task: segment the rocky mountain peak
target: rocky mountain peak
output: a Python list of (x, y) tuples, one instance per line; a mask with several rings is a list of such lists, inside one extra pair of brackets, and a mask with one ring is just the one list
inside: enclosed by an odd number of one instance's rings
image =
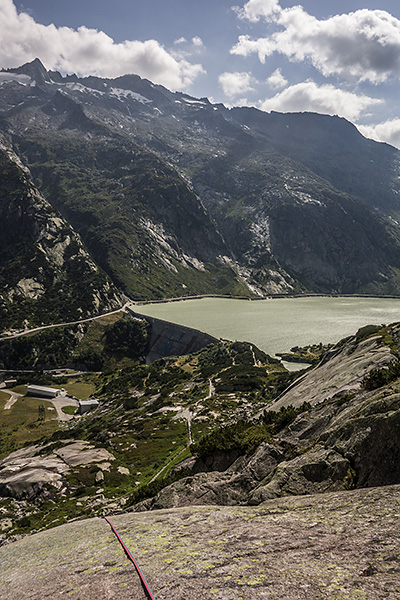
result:
[(400, 267), (399, 178), (400, 153), (394, 147), (365, 139), (354, 125), (341, 118), (311, 113), (270, 113), (248, 108), (229, 109), (180, 92), (174, 92), (131, 73), (114, 79), (69, 76), (47, 71), (38, 58), (0, 77), (0, 130), (10, 136), (11, 143), (33, 174), (38, 187), (80, 233), (98, 263), (126, 293), (138, 299), (212, 292), (244, 295), (304, 292), (397, 294), (400, 288), (397, 273)]
[(20, 67), (8, 69), (7, 72), (19, 74), (27, 75), (32, 78), (32, 80), (36, 82), (36, 85), (40, 87), (42, 85), (46, 83), (51, 83), (51, 79), (45, 67), (39, 58), (35, 58), (33, 61), (26, 63)]

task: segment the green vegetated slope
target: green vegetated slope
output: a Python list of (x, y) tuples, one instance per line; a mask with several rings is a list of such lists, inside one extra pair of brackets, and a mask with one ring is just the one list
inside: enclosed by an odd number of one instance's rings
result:
[(120, 300), (115, 288), (105, 274), (98, 268), (89, 255), (80, 238), (71, 227), (42, 196), (32, 182), (30, 175), (16, 156), (5, 144), (0, 149), (0, 331), (11, 327), (32, 326), (56, 322), (70, 321), (89, 316), (118, 306)]
[(229, 252), (196, 195), (172, 168), (153, 154), (140, 148), (125, 136), (110, 133), (95, 140), (87, 137), (79, 130), (55, 133), (50, 140), (37, 132), (29, 139), (19, 140), (19, 147), (49, 198), (80, 232), (96, 260), (113, 279), (118, 286), (136, 298), (153, 298), (201, 293), (220, 293), (249, 294), (247, 289), (223, 258)]
[[(16, 523), (4, 533), (5, 537), (62, 522), (78, 515), (96, 515), (128, 505), (140, 510), (199, 504), (258, 504), (270, 498), (393, 484), (400, 480), (398, 437), (400, 420), (400, 340), (399, 325), (365, 328), (330, 349), (317, 367), (302, 373), (289, 373), (281, 365), (250, 344), (234, 342), (214, 344), (195, 354), (156, 362), (151, 365), (121, 363), (117, 368), (92, 377), (93, 395), (100, 399), (100, 408), (82, 418), (70, 421), (68, 427), (40, 440), (41, 446), (23, 459), (24, 466), (30, 461), (56, 460), (59, 452), (69, 451), (82, 442), (89, 451), (104, 449), (108, 456), (79, 465), (72, 463), (62, 480), (63, 487), (54, 506), (55, 490), (37, 482), (35, 491), (22, 487), (16, 492), (14, 481), (7, 480), (7, 470), (11, 464), (18, 465), (18, 455), (6, 457), (0, 465), (0, 487), (3, 491), (2, 505)], [(29, 509), (24, 502), (28, 496), (30, 500)]]
[[(172, 473), (173, 467), (191, 455), (191, 444), (220, 425), (247, 419), (261, 409), (292, 377), (280, 364), (249, 344), (237, 342), (213, 345), (196, 354), (157, 362), (148, 366), (123, 358), (117, 369), (105, 369), (101, 375), (82, 376), (81, 381), (93, 384), (92, 394), (100, 399), (100, 409), (80, 419), (74, 419), (52, 436), (48, 436), (38, 418), (29, 429), (34, 433), (27, 439), (23, 423), (15, 424), (16, 430), (7, 427), (3, 432), (1, 450), (4, 459), (0, 466), (0, 491), (3, 496), (2, 505), (15, 521), (15, 526), (7, 530), (7, 535), (49, 525), (80, 514), (96, 514), (109, 504), (122, 503), (132, 504), (155, 493), (169, 482), (182, 477), (186, 472)], [(63, 477), (64, 492), (57, 495), (57, 506), (54, 505), (55, 491), (48, 487), (48, 481), (36, 482), (34, 489), (26, 483), (16, 487), (15, 479), (8, 485), (7, 467), (13, 459), (8, 453), (33, 439), (44, 447), (23, 458), (23, 464), (32, 461), (42, 469), (47, 470), (46, 460), (55, 461), (58, 450), (68, 446), (75, 440), (82, 440), (94, 447), (101, 447), (110, 452), (112, 469), (104, 468), (96, 462), (72, 467)], [(37, 374), (34, 382), (66, 387), (69, 391), (69, 379)], [(269, 439), (269, 431), (261, 426), (259, 434)], [(18, 410), (22, 411), (27, 400), (18, 400)], [(30, 497), (29, 510), (24, 501)], [(32, 452), (29, 447), (18, 452)], [(118, 320), (112, 328), (124, 321)]]
[(1, 125), (21, 158), (31, 168), (39, 188), (81, 235), (95, 260), (122, 290), (139, 299), (207, 293), (242, 295), (301, 292), (398, 294), (399, 288), (400, 251), (398, 218), (399, 154), (396, 149), (367, 140), (346, 120), (315, 114), (283, 115), (242, 108), (233, 110), (179, 93), (174, 93), (131, 74), (111, 81), (94, 77), (80, 78), (47, 72), (38, 60), (14, 71), (32, 78), (32, 86), (24, 86), (14, 80), (2, 84)]
[(4, 339), (0, 344), (0, 369), (15, 370), (32, 370), (39, 371), (61, 367), (71, 366), (91, 371), (100, 371), (105, 368), (111, 371), (122, 361), (128, 364), (134, 364), (145, 357), (148, 350), (150, 330), (148, 323), (144, 320), (132, 319), (121, 311), (84, 323), (47, 329), (11, 340)]

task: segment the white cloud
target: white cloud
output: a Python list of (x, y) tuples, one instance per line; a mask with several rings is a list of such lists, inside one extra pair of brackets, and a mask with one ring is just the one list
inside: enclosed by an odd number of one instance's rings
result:
[(247, 56), (252, 53), (257, 53), (261, 62), (265, 62), (265, 58), (276, 52), (286, 56), (293, 61), (310, 61), (324, 76), (337, 75), (354, 78), (359, 81), (383, 82), (391, 76), (400, 74), (400, 21), (386, 11), (363, 9), (346, 14), (338, 14), (322, 21), (307, 13), (302, 6), (282, 9), (277, 2), (257, 0), (250, 0), (241, 11), (240, 16), (254, 22), (262, 17), (266, 20), (273, 22), (283, 29), (265, 37), (254, 39), (247, 35), (240, 36), (238, 42), (231, 50), (232, 54)]
[(261, 103), (260, 108), (268, 112), (272, 110), (282, 112), (314, 112), (333, 115), (338, 115), (346, 118), (351, 121), (357, 120), (362, 113), (370, 107), (381, 103), (384, 101), (363, 95), (359, 95), (336, 88), (332, 85), (326, 85), (318, 86), (314, 81), (310, 80), (289, 87), (277, 94), (273, 98), (267, 99)]
[(203, 51), (205, 47), (203, 41), (199, 36), (194, 36), (189, 42), (186, 38), (182, 37), (174, 41), (174, 45), (179, 47), (171, 51), (171, 55), (177, 62), (187, 61), (195, 55), (197, 55)]
[(381, 142), (386, 142), (400, 149), (400, 121), (399, 117), (385, 122), (374, 125), (357, 125), (358, 128), (364, 136)]
[(240, 95), (253, 90), (252, 84), (253, 78), (250, 73), (242, 72), (224, 72), (219, 77), (219, 82), (222, 88), (225, 95), (232, 98), (232, 97)]
[(178, 44), (187, 43), (187, 39), (185, 37), (181, 37), (177, 39), (174, 42), (174, 44)]
[(267, 78), (267, 83), (274, 89), (281, 89), (287, 86), (288, 82), (288, 81), (282, 74), (280, 69), (278, 68), (272, 73), (270, 77)]
[(204, 70), (200, 64), (194, 64), (183, 58), (174, 57), (157, 40), (137, 41), (126, 41), (116, 44), (113, 39), (103, 32), (85, 27), (80, 27), (76, 30), (66, 27), (45, 26), (38, 23), (26, 13), (18, 13), (12, 0), (0, 0), (0, 65), (4, 67), (14, 67), (38, 57), (43, 61), (47, 68), (60, 70), (64, 72), (75, 72), (81, 75), (96, 75), (104, 77), (114, 77), (128, 73), (134, 73), (175, 90), (186, 89)]
[(232, 8), (238, 15), (242, 19), (246, 19), (252, 22), (256, 22), (260, 20), (260, 18), (267, 18), (277, 12), (280, 12), (279, 0), (250, 0), (241, 8), (236, 6)]
[(203, 40), (198, 36), (196, 36), (192, 38), (192, 42), (194, 46), (201, 47), (204, 45), (203, 42)]

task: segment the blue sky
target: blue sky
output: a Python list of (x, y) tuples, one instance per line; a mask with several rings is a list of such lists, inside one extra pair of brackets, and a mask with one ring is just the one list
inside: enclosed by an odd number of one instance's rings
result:
[(54, 0), (0, 0), (0, 67), (17, 66), (38, 56), (49, 69), (110, 77), (133, 72), (174, 90), (181, 90), (198, 97), (206, 96), (227, 106), (250, 105), (268, 111), (312, 111), (343, 116), (355, 123), (365, 135), (400, 146), (400, 107), (398, 101), (400, 89), (400, 4), (391, 0), (368, 1), (320, 0), (305, 0), (299, 3), (288, 0), (205, 0), (198, 2), (186, 0), (71, 0), (64, 2)]

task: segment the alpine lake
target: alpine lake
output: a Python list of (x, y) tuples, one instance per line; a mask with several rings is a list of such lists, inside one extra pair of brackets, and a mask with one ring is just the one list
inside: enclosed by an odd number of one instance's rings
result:
[[(262, 300), (248, 300), (221, 298), (207, 298), (170, 301), (135, 305), (135, 311), (140, 314), (157, 318), (201, 330), (221, 339), (244, 341), (251, 342), (272, 356), (279, 352), (288, 352), (292, 347), (321, 343), (334, 343), (345, 337), (355, 334), (359, 328), (369, 324), (379, 325), (400, 321), (400, 298), (344, 297), (292, 297), (290, 298), (273, 298)], [(306, 366), (299, 363), (284, 363), (292, 371)]]

